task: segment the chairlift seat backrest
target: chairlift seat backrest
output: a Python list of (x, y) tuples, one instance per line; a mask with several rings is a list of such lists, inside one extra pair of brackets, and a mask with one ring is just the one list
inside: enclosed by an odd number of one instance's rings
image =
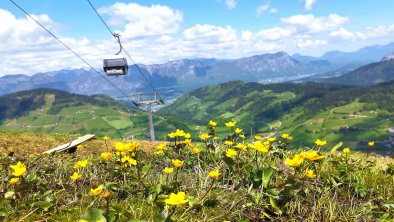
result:
[(104, 59), (103, 64), (103, 68), (105, 72), (108, 76), (112, 76), (125, 75), (128, 73), (128, 64), (126, 59), (124, 58), (117, 58), (113, 59)]

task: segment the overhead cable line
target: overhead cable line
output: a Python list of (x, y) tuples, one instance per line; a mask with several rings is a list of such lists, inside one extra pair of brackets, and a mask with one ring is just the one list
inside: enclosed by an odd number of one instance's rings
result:
[[(127, 98), (131, 100), (130, 96), (128, 95), (122, 90), (107, 78), (91, 65), (83, 58), (71, 48), (61, 40), (54, 34), (34, 18), (25, 10), (22, 7), (12, 0), (8, 0), (11, 2), (25, 14), (42, 28), (46, 31), (59, 42), (87, 65), (98, 74), (105, 80), (111, 84), (109, 85), (111, 85)], [(137, 109), (139, 109), (144, 111), (146, 110), (141, 109), (137, 107)]]
[[(125, 48), (123, 46), (119, 39), (116, 40), (119, 40), (119, 43), (123, 50), (135, 66), (137, 69), (137, 70), (142, 76), (149, 85), (154, 91), (154, 92), (158, 92), (157, 91), (153, 85), (146, 76), (141, 69), (137, 64), (132, 58)], [(115, 39), (118, 34), (114, 33), (106, 23), (104, 20), (93, 5), (90, 0), (86, 0), (95, 12), (104, 25)]]

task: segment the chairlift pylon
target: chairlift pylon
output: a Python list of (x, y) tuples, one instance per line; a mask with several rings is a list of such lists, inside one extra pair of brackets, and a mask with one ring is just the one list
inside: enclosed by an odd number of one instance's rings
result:
[[(111, 59), (104, 59), (103, 64), (103, 68), (107, 76), (113, 76), (126, 75), (128, 72), (128, 64), (126, 58), (115, 58)], [(113, 35), (117, 40), (117, 41), (119, 44), (119, 51), (114, 55), (119, 55), (121, 52), (123, 48), (123, 47), (120, 40), (120, 35), (117, 33), (113, 34)]]

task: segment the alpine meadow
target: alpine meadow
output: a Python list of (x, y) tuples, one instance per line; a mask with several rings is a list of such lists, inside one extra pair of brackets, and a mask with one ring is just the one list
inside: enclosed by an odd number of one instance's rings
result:
[(214, 222), (301, 221), (366, 221), (386, 222), (394, 221), (394, 44), (392, 37), (394, 33), (393, 1), (319, 0), (277, 1), (203, 0), (199, 1), (139, 0), (87, 0), (71, 1), (37, 0), (9, 0), (0, 2), (0, 161), (0, 221), (155, 222), (190, 221)]

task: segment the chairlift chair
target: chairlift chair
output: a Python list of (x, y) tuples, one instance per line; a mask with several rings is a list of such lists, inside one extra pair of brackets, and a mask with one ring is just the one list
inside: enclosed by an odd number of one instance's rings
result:
[(113, 59), (104, 59), (103, 64), (103, 68), (107, 76), (113, 76), (126, 75), (128, 72), (128, 64), (126, 59), (124, 58), (115, 58)]
[[(128, 64), (126, 58), (114, 58), (110, 59), (104, 59), (103, 64), (103, 68), (107, 76), (113, 76), (126, 75), (128, 72)], [(119, 55), (123, 48), (123, 47), (120, 40), (120, 35), (118, 34), (113, 34), (113, 35), (117, 40), (119, 44), (120, 47), (118, 52), (114, 55)]]

